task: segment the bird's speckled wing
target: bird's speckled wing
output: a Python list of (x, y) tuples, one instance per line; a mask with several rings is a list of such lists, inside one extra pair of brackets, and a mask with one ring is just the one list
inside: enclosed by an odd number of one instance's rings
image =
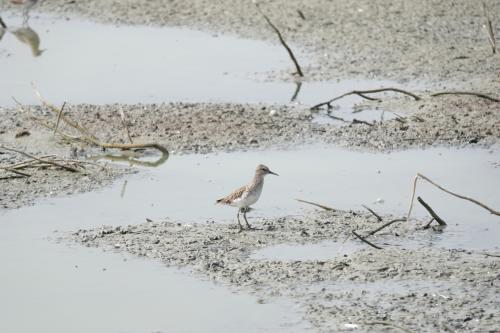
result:
[(217, 200), (217, 203), (227, 204), (230, 205), (232, 204), (239, 199), (243, 199), (246, 195), (247, 190), (247, 186), (242, 186), (227, 196), (223, 198)]

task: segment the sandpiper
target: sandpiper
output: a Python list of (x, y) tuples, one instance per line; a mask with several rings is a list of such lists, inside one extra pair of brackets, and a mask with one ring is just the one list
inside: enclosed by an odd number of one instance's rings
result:
[(257, 202), (262, 192), (264, 181), (264, 177), (269, 174), (278, 175), (270, 170), (266, 165), (258, 165), (256, 169), (254, 177), (250, 183), (237, 189), (229, 195), (216, 201), (216, 203), (226, 204), (231, 206), (238, 207), (237, 218), (240, 233), (243, 229), (239, 216), (243, 212), (243, 216), (248, 229), (252, 229), (246, 218), (246, 213), (249, 209), (251, 205)]

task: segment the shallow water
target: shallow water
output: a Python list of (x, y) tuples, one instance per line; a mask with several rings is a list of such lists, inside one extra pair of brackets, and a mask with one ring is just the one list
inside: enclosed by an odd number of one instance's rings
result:
[[(56, 243), (59, 232), (51, 232), (54, 228), (69, 230), (77, 226), (71, 221), (60, 219), (57, 213), (23, 218), (23, 209), (12, 212), (15, 217), (3, 215), (0, 219), (0, 260), (2, 267), (0, 278), (0, 315), (0, 332), (197, 332), (301, 332), (307, 329), (307, 324), (300, 321), (300, 317), (293, 305), (283, 300), (260, 305), (255, 297), (242, 294), (234, 294), (226, 288), (194, 277), (186, 270), (167, 268), (161, 264), (112, 253), (105, 253), (101, 250), (82, 247), (76, 244), (70, 247)], [(83, 211), (79, 210), (87, 225), (100, 223)], [(66, 209), (54, 200), (60, 209)]]
[[(268, 177), (262, 197), (248, 217), (258, 226), (258, 218), (296, 214), (313, 208), (293, 200), (300, 198), (344, 209), (359, 209), (366, 203), (379, 213), (405, 214), (414, 174), (420, 172), (451, 189), (478, 199), (494, 207), (500, 207), (500, 169), (491, 164), (500, 160), (499, 151), (438, 149), (382, 154), (351, 152), (333, 148), (307, 147), (299, 150), (180, 156), (173, 156), (163, 165), (128, 178), (105, 190), (68, 197), (43, 200), (35, 206), (0, 213), (0, 260), (3, 264), (0, 280), (0, 331), (100, 332), (213, 331), (221, 332), (302, 331), (306, 328), (290, 303), (258, 304), (252, 296), (232, 294), (224, 287), (190, 277), (188, 272), (165, 268), (159, 264), (126, 257), (93, 249), (61, 246), (54, 241), (60, 233), (104, 224), (123, 225), (144, 222), (146, 218), (159, 219), (167, 217), (187, 223), (217, 220), (234, 224), (235, 209), (213, 205), (214, 201), (249, 180), (257, 163), (265, 163), (281, 175), (275, 178)], [(0, 106), (13, 106), (12, 95), (23, 103), (37, 103), (29, 84), (34, 80), (46, 98), (56, 103), (150, 103), (174, 101), (261, 102), (288, 103), (297, 89), (296, 83), (262, 82), (267, 72), (291, 69), (289, 60), (280, 46), (176, 28), (122, 27), (96, 24), (74, 19), (64, 21), (34, 16), (29, 23), (39, 36), (43, 53), (37, 57), (12, 34), (6, 34), (0, 42), (0, 71), (4, 79), (0, 80)], [(450, 225), (442, 234), (431, 233), (418, 245), (476, 249), (496, 249), (500, 242), (500, 221), (480, 208), (442, 193), (422, 182), (417, 191)], [(363, 244), (352, 242), (340, 248), (335, 242), (303, 247), (285, 245), (263, 250), (262, 259), (295, 260), (316, 260), (363, 248)], [(321, 83), (303, 83), (295, 103), (313, 104), (353, 89), (374, 88), (394, 83), (375, 81), (340, 81)], [(352, 115), (352, 105), (357, 99), (353, 97), (341, 101), (334, 114), (348, 119), (379, 120), (382, 111), (370, 110)], [(414, 215), (424, 218), (428, 214), (417, 204)], [(17, 24), (14, 17), (4, 16), (7, 23)]]
[[(60, 233), (102, 225), (126, 225), (144, 222), (147, 217), (155, 220), (167, 217), (185, 223), (211, 221), (235, 223), (235, 208), (214, 205), (215, 200), (250, 179), (256, 164), (265, 163), (281, 176), (267, 176), (262, 197), (249, 214), (250, 222), (258, 226), (259, 218), (297, 214), (314, 208), (293, 200), (299, 198), (319, 202), (336, 208), (361, 209), (361, 204), (367, 204), (380, 214), (389, 213), (402, 217), (406, 212), (413, 177), (417, 171), (451, 189), (478, 199), (494, 207), (499, 205), (500, 168), (494, 166), (500, 159), (499, 151), (439, 148), (383, 154), (344, 151), (340, 149), (312, 146), (297, 150), (170, 156), (167, 162), (156, 168), (148, 168), (101, 191), (43, 200), (35, 206), (0, 213), (0, 261), (4, 263), (0, 280), (1, 292), (0, 311), (8, 319), (0, 321), (0, 331), (8, 331), (21, 326), (21, 331), (46, 330), (53, 332), (81, 331), (106, 332), (120, 332), (126, 329), (169, 331), (173, 328), (188, 331), (240, 331), (301, 331), (307, 328), (304, 323), (298, 324), (299, 317), (290, 303), (258, 304), (254, 297), (232, 294), (224, 288), (194, 278), (185, 273), (140, 260), (122, 261), (123, 256), (77, 246), (70, 248), (58, 244), (54, 241)], [(498, 218), (471, 204), (451, 197), (422, 182), (417, 191), (450, 225), (443, 233), (428, 232), (422, 239), (392, 243), (388, 246), (416, 247), (435, 246), (481, 250), (498, 250), (500, 235), (500, 222)], [(353, 240), (343, 244), (328, 242), (317, 245), (283, 245), (262, 250), (253, 255), (263, 260), (324, 260), (351, 253), (365, 245)], [(414, 215), (426, 219), (427, 214), (417, 203)], [(30, 315), (31, 321), (22, 320)]]
[[(40, 43), (39, 49), (45, 50), (40, 56), (34, 57), (27, 43), (23, 43), (12, 33), (6, 33), (0, 43), (0, 71), (5, 79), (0, 80), (0, 106), (14, 106), (13, 96), (23, 104), (39, 104), (30, 84), (34, 81), (46, 99), (59, 105), (64, 102), (97, 104), (118, 103), (156, 103), (178, 101), (187, 102), (288, 103), (297, 95), (293, 103), (315, 104), (354, 89), (369, 89), (395, 85), (394, 81), (348, 80), (297, 84), (293, 82), (269, 82), (264, 80), (270, 71), (291, 70), (291, 63), (282, 47), (259, 41), (242, 39), (226, 35), (222, 36), (181, 28), (160, 28), (141, 26), (117, 26), (93, 23), (77, 19), (64, 20), (32, 15), (30, 27), (38, 36)], [(350, 120), (354, 118), (367, 121), (381, 120), (381, 111), (375, 110), (352, 114), (352, 104), (361, 100), (356, 97), (348, 97), (337, 102), (339, 109), (334, 111), (335, 115)], [(11, 32), (20, 28), (20, 18), (8, 14), (3, 20), (12, 25)], [(387, 111), (383, 118), (388, 119), (392, 115)]]

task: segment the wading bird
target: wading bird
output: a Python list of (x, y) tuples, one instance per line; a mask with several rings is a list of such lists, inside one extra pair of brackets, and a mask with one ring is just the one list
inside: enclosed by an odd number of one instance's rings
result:
[(242, 214), (248, 229), (252, 228), (248, 222), (246, 216), (246, 212), (249, 210), (250, 206), (257, 202), (262, 192), (264, 181), (264, 177), (269, 174), (278, 175), (270, 170), (266, 165), (258, 165), (256, 169), (255, 174), (251, 182), (248, 184), (239, 188), (227, 196), (216, 201), (218, 203), (238, 207), (237, 218), (240, 233), (243, 229), (239, 217), (241, 212)]

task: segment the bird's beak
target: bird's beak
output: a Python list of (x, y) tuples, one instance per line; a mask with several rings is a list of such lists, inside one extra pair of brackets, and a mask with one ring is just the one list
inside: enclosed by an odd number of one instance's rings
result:
[(269, 170), (269, 172), (267, 173), (272, 174), (278, 176), (280, 176), (278, 174), (273, 172)]

